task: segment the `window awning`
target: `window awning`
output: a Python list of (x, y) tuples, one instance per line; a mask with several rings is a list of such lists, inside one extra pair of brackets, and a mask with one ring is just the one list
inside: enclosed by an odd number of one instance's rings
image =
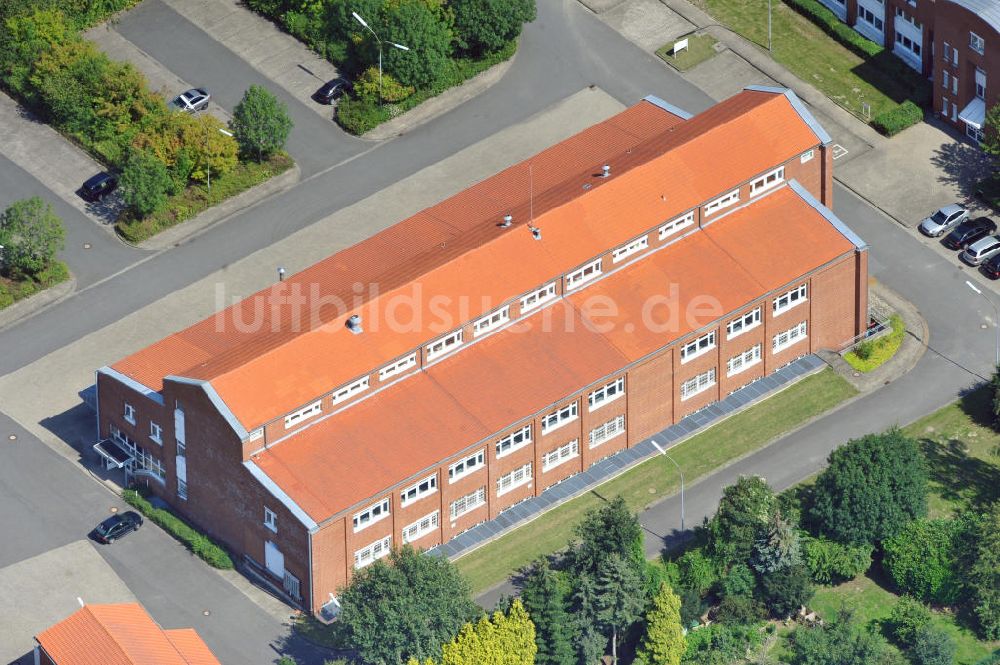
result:
[(959, 119), (978, 129), (982, 129), (985, 117), (985, 101), (977, 97), (972, 100), (959, 114)]
[(113, 464), (118, 468), (122, 468), (126, 463), (134, 459), (130, 452), (123, 447), (116, 441), (112, 439), (106, 439), (99, 442), (93, 446), (94, 450), (102, 457), (109, 462)]

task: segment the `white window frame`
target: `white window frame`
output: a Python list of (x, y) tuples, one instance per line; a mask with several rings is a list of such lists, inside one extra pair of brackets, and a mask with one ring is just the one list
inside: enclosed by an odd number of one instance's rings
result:
[(952, 79), (952, 94), (956, 95), (958, 94), (959, 80), (958, 76), (953, 75), (951, 81)]
[(284, 417), (284, 425), (286, 429), (293, 427), (303, 421), (318, 415), (322, 412), (322, 400), (316, 400), (316, 401), (301, 409)]
[(453, 483), (462, 478), (482, 468), (485, 468), (485, 448), (465, 457), (459, 461), (450, 465), (448, 470), (449, 484)]
[(762, 324), (762, 308), (759, 306), (730, 321), (727, 325), (727, 340), (730, 340), (751, 330)]
[(873, 11), (863, 5), (859, 4), (857, 10), (857, 20), (862, 21), (868, 25), (874, 30), (880, 33), (884, 33), (884, 14), (882, 18), (878, 16)]
[(464, 341), (463, 329), (458, 329), (427, 346), (427, 360), (429, 361), (442, 356), (448, 353), (455, 347), (462, 345)]
[(498, 459), (510, 454), (532, 443), (532, 425), (529, 423), (505, 436), (498, 440), (495, 445), (496, 455)]
[(762, 356), (762, 345), (759, 343), (749, 349), (731, 358), (727, 362), (727, 378), (738, 374), (761, 362)]
[(186, 481), (179, 478), (177, 480), (177, 495), (179, 499), (186, 500), (188, 499), (188, 487)]
[(565, 280), (565, 287), (567, 291), (580, 286), (602, 275), (602, 259), (597, 259), (566, 275)]
[(943, 97), (942, 100), (942, 115), (947, 118), (949, 114), (949, 103), (948, 99)]
[(713, 330), (681, 345), (679, 352), (680, 353), (681, 365), (712, 350), (717, 347), (717, 331)]
[(457, 499), (450, 504), (450, 515), (452, 521), (486, 504), (486, 492), (485, 487), (481, 487), (473, 492)]
[(952, 48), (951, 52), (952, 56), (952, 65), (957, 68), (959, 64), (959, 50), (956, 48)]
[(495, 329), (510, 321), (510, 306), (504, 306), (498, 310), (476, 321), (473, 326), (473, 335), (477, 336)]
[(400, 492), (400, 504), (405, 507), (426, 497), (435, 494), (438, 490), (438, 474), (435, 473), (408, 487)]
[(694, 224), (694, 218), (695, 212), (692, 210), (682, 216), (675, 219), (660, 227), (658, 233), (659, 240), (663, 240), (669, 236), (674, 234), (681, 230)]
[(354, 568), (358, 570), (365, 567), (386, 556), (391, 552), (391, 535), (388, 535), (355, 552), (354, 559)]
[(565, 425), (578, 419), (579, 415), (579, 409), (577, 400), (555, 410), (542, 418), (542, 433), (547, 434)]
[(767, 173), (751, 182), (750, 188), (751, 190), (751, 196), (768, 190), (778, 186), (785, 181), (784, 172), (784, 165)]
[(807, 321), (802, 321), (794, 327), (779, 333), (773, 337), (772, 344), (772, 353), (775, 354), (780, 352), (807, 338)]
[(134, 406), (126, 402), (124, 405), (124, 415), (123, 413), (124, 420), (132, 425), (136, 425), (136, 417), (135, 410)]
[(391, 364), (384, 367), (379, 370), (379, 380), (382, 381), (392, 376), (396, 375), (409, 369), (417, 364), (417, 353), (413, 353)]
[(985, 45), (985, 39), (972, 31), (970, 31), (970, 38), (969, 45), (972, 50), (981, 55), (984, 55)]
[(353, 383), (343, 387), (331, 395), (331, 403), (336, 404), (346, 400), (356, 394), (364, 391), (368, 389), (370, 385), (370, 378), (367, 376)]
[(575, 439), (554, 449), (542, 454), (542, 471), (543, 473), (555, 468), (572, 459), (579, 457), (579, 440)]
[(774, 298), (772, 302), (772, 311), (775, 316), (783, 313), (791, 309), (796, 306), (808, 301), (808, 290), (807, 283), (804, 283)]
[(612, 253), (612, 262), (617, 263), (632, 255), (640, 252), (648, 248), (648, 235), (637, 239), (627, 244), (616, 249)]
[(680, 387), (680, 397), (681, 401), (685, 401), (707, 390), (716, 385), (717, 377), (716, 369), (714, 367), (683, 382)]
[(391, 512), (391, 501), (389, 497), (385, 497), (361, 511), (357, 513), (353, 516), (353, 530), (356, 533), (390, 516)]
[(810, 161), (814, 158), (814, 148), (806, 151), (800, 155), (800, 163), (806, 163)]
[(162, 427), (158, 424), (150, 420), (150, 433), (149, 438), (153, 441), (159, 445), (162, 445)]
[(604, 443), (625, 433), (625, 415), (619, 415), (614, 418), (591, 430), (589, 437), (589, 448), (592, 449), (597, 447)]
[(496, 489), (498, 497), (510, 492), (519, 487), (526, 485), (531, 484), (533, 480), (533, 476), (532, 461), (525, 464), (510, 471), (498, 477), (496, 481)]
[(553, 282), (521, 298), (520, 303), (521, 315), (539, 307), (543, 304), (556, 298), (556, 282)]
[(706, 217), (713, 214), (718, 211), (736, 204), (740, 199), (740, 190), (737, 188), (733, 190), (705, 205), (704, 214)]
[(625, 392), (625, 377), (622, 376), (599, 388), (589, 393), (588, 398), (588, 411), (591, 412), (600, 408), (607, 404), (616, 400), (624, 396)]
[(948, 62), (951, 58), (952, 47), (946, 40), (943, 44), (942, 53), (944, 62)]
[(277, 534), (277, 517), (276, 513), (265, 506), (264, 509), (264, 515), (263, 522), (264, 526), (273, 532)]
[(987, 76), (985, 71), (977, 67), (974, 74), (975, 82), (975, 94), (977, 98), (985, 100)]
[(440, 514), (440, 510), (435, 510), (431, 513), (424, 516), (403, 528), (401, 534), (401, 542), (405, 544), (413, 542), (438, 529), (440, 524), (439, 518)]

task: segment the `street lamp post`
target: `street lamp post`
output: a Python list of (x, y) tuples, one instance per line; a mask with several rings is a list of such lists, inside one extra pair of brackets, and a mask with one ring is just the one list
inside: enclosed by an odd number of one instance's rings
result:
[(768, 46), (769, 52), (772, 52), (772, 0), (768, 0)]
[[(210, 193), (211, 187), (210, 164), (208, 160), (207, 165), (207, 188)], [(219, 128), (218, 131), (223, 134), (231, 137), (234, 135), (225, 129)], [(207, 141), (206, 146), (207, 148)]]
[[(379, 51), (379, 95), (380, 107), (382, 104), (382, 48), (383, 42), (380, 38), (364, 19), (356, 12), (352, 12), (352, 16), (365, 28), (374, 36), (377, 42)], [(398, 49), (405, 51), (410, 51), (409, 47), (388, 40), (386, 43)]]
[(976, 293), (981, 296), (993, 307), (996, 315), (994, 322), (994, 326), (997, 330), (996, 341), (996, 347), (995, 368), (1000, 370), (1000, 309), (996, 303), (990, 298), (985, 295), (981, 289), (976, 286), (970, 281), (966, 280), (967, 286)]
[(678, 470), (680, 477), (680, 490), (681, 506), (680, 525), (682, 533), (685, 529), (685, 525), (684, 488), (684, 478), (682, 469), (679, 465), (655, 440), (651, 439), (653, 444), (661, 454), (669, 460)]

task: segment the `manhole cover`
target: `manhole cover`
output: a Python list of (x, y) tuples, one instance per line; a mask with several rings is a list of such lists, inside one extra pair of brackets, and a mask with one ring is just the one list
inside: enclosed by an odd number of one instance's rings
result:
[(210, 616), (210, 611), (208, 610), (204, 610), (203, 613), (204, 616)]
[(92, 247), (91, 243), (84, 243), (83, 246), (84, 249), (87, 250), (91, 249)]
[(119, 509), (116, 507), (112, 507), (111, 506), (110, 511), (112, 514), (117, 513)]
[(981, 324), (981, 329), (986, 329), (988, 328), (987, 324), (983, 323), (985, 324)]
[(17, 435), (15, 434), (10, 434), (9, 437), (8, 437), (10, 441), (14, 441), (17, 439)]

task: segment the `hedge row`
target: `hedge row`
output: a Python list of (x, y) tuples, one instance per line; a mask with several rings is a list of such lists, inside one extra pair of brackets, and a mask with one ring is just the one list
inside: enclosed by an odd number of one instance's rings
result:
[(15, 302), (31, 296), (38, 292), (68, 279), (70, 275), (68, 268), (65, 263), (55, 260), (44, 270), (40, 272), (32, 278), (16, 281), (0, 280), (0, 309), (4, 309)]
[(875, 57), (884, 51), (884, 47), (864, 37), (839, 19), (833, 12), (816, 0), (783, 0), (790, 6), (811, 20), (829, 35), (861, 57)]
[(895, 108), (877, 115), (872, 121), (873, 127), (882, 134), (890, 137), (895, 135), (907, 128), (921, 122), (924, 117), (923, 110), (912, 101), (907, 100)]
[(233, 561), (224, 549), (204, 535), (198, 532), (177, 516), (168, 510), (156, 508), (137, 491), (126, 489), (122, 494), (124, 500), (143, 514), (148, 519), (162, 528), (183, 544), (193, 553), (211, 566), (218, 569), (229, 570), (234, 568)]

